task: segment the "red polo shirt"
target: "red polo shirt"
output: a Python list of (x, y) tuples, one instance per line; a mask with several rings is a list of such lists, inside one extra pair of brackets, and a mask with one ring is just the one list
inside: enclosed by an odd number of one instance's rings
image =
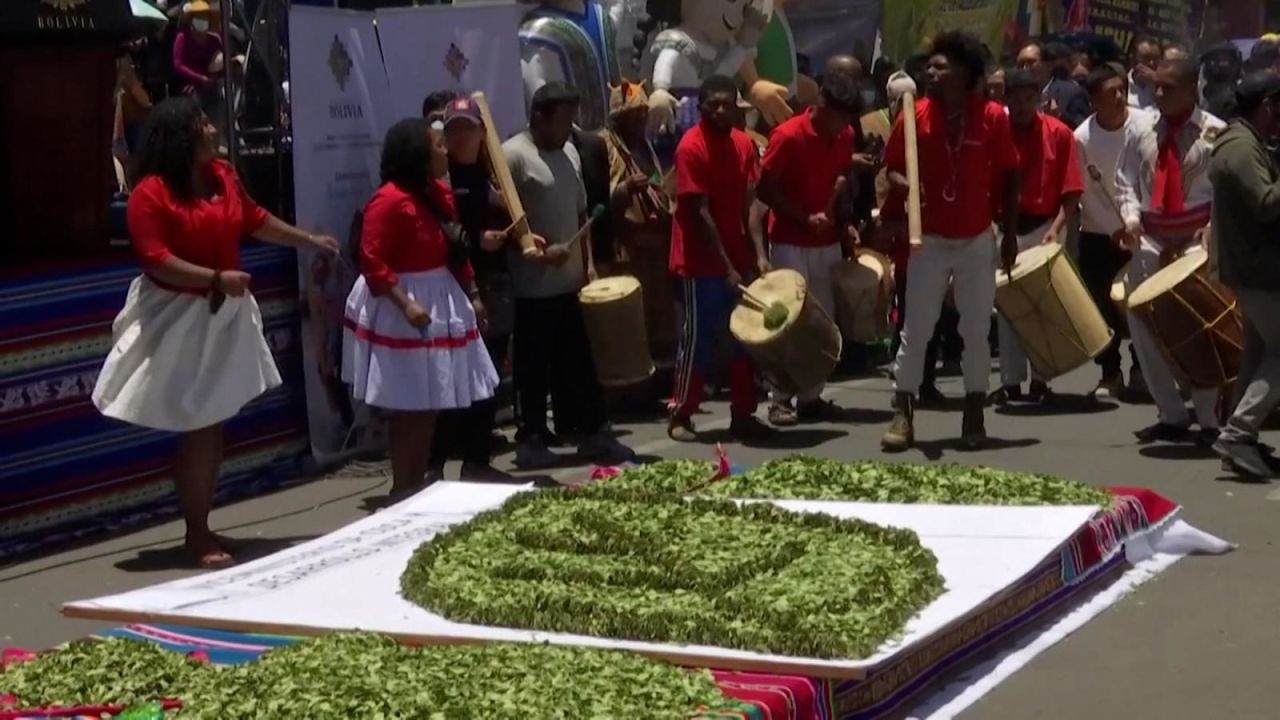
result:
[[(836, 179), (848, 173), (854, 150), (855, 135), (852, 127), (846, 127), (836, 138), (829, 140), (819, 135), (813, 124), (813, 110), (793, 116), (773, 130), (764, 156), (762, 174), (775, 177), (788, 203), (808, 215), (829, 211)], [(839, 237), (834, 226), (819, 234), (806, 225), (798, 225), (772, 211), (769, 217), (770, 240), (774, 243), (810, 247), (826, 246), (838, 242)]]
[(754, 255), (745, 231), (748, 191), (759, 177), (759, 162), (754, 142), (744, 132), (734, 129), (728, 135), (707, 131), (703, 123), (685, 132), (676, 152), (676, 208), (672, 231), (670, 269), (681, 277), (719, 277), (728, 273), (719, 254), (703, 234), (696, 203), (692, 201), (696, 196), (707, 196), (711, 213), (728, 257), (740, 274), (750, 272)]
[(1020, 160), (1021, 178), (1020, 211), (1025, 214), (1039, 216), (1056, 216), (1061, 208), (1063, 195), (1084, 192), (1083, 179), (1078, 159), (1078, 150), (1073, 133), (1063, 122), (1038, 112), (1035, 121), (1025, 132), (1014, 131), (1014, 140)]
[[(972, 94), (967, 103), (963, 142), (955, 158), (948, 146), (947, 122), (942, 106), (927, 97), (919, 100), (916, 106), (917, 138), (921, 184), (923, 192), (922, 219), (924, 233), (954, 239), (972, 238), (991, 229), (999, 200), (993, 193), (1004, 173), (1018, 168), (1018, 159), (1006, 111), (999, 105)], [(890, 171), (906, 174), (904, 119), (901, 115), (896, 121), (885, 150), (885, 164)], [(885, 203), (888, 217), (904, 217), (905, 193), (894, 192)]]

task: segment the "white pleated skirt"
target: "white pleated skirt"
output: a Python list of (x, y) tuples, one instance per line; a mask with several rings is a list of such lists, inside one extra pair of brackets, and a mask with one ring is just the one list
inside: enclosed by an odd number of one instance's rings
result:
[(170, 432), (186, 432), (212, 426), (234, 417), (248, 402), (282, 382), (264, 337), (261, 314), (255, 299), (249, 293), (239, 298), (228, 297), (215, 315), (206, 296), (180, 293), (160, 288), (144, 275), (132, 282), (124, 308), (113, 322), (114, 343), (96, 383), (92, 398), (95, 405), (104, 415), (136, 425)]
[(389, 296), (373, 296), (363, 276), (358, 278), (347, 300), (344, 319), (343, 380), (352, 387), (353, 396), (371, 406), (392, 410), (427, 411), (464, 408), (493, 396), (500, 380), (479, 331), (475, 312), (464, 291), (447, 268), (438, 268), (431, 271), (399, 274), (400, 285), (407, 295), (426, 310), (432, 322), (424, 329), (414, 328)]

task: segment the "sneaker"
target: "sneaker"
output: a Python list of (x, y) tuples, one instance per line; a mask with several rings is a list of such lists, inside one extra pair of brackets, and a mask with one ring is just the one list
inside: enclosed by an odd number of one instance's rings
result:
[(1191, 439), (1194, 444), (1200, 447), (1207, 448), (1212, 448), (1219, 440), (1221, 432), (1219, 428), (1205, 428), (1203, 427), (1198, 430), (1191, 433)]
[(963, 375), (963, 367), (960, 360), (944, 360), (937, 374), (942, 377), (959, 377)]
[(1045, 381), (1032, 381), (1026, 398), (1029, 403), (1036, 404), (1046, 404), (1051, 402), (1054, 398), (1054, 393)]
[(518, 467), (524, 469), (545, 469), (557, 465), (560, 461), (560, 457), (549, 450), (543, 440), (535, 437), (521, 442), (517, 448), (514, 463)]
[(524, 480), (486, 464), (464, 462), (460, 474), (460, 480), (464, 482), (479, 483), (508, 484), (525, 482)]
[(1016, 385), (1002, 387), (991, 394), (990, 401), (993, 405), (1001, 406), (1016, 402), (1022, 402), (1025, 398), (1024, 394), (1020, 386)]
[(620, 442), (612, 433), (603, 430), (590, 436), (580, 443), (578, 447), (578, 453), (580, 457), (595, 462), (621, 462), (628, 461), (634, 458), (635, 454), (633, 450)]
[(675, 442), (684, 443), (690, 443), (697, 442), (698, 438), (691, 419), (687, 418), (673, 418), (669, 420), (667, 433), (669, 438)]
[(734, 418), (731, 422), (729, 432), (732, 437), (741, 442), (761, 442), (769, 440), (776, 436), (776, 431), (763, 423), (754, 416), (744, 416), (746, 417)]
[(1219, 440), (1213, 444), (1213, 449), (1223, 460), (1223, 468), (1252, 479), (1269, 479), (1275, 476), (1274, 472), (1257, 444)]
[(1170, 443), (1179, 443), (1186, 442), (1191, 436), (1190, 430), (1184, 427), (1161, 422), (1135, 432), (1134, 435), (1141, 444), (1152, 444), (1157, 442)]
[(882, 437), (881, 442), (882, 449), (886, 452), (892, 453), (905, 452), (914, 445), (914, 399), (910, 394), (900, 392), (894, 397), (895, 415), (889, 428)]
[(808, 423), (831, 422), (839, 422), (845, 420), (846, 416), (843, 410), (833, 402), (826, 400), (819, 399), (800, 403), (797, 407), (796, 414), (799, 421)]
[(1122, 376), (1118, 375), (1107, 375), (1102, 378), (1091, 395), (1094, 400), (1114, 400), (1119, 398), (1124, 389), (1124, 384)]
[(966, 394), (962, 428), (961, 445), (964, 449), (972, 451), (981, 449), (986, 443), (988, 438), (985, 428), (985, 412), (986, 398), (983, 393)]
[(947, 398), (934, 384), (922, 384), (918, 392), (918, 397), (917, 404), (921, 407), (939, 407), (945, 405)]
[(788, 403), (775, 402), (770, 407), (768, 414), (769, 423), (776, 427), (791, 427), (797, 425), (799, 421), (799, 417), (797, 411)]

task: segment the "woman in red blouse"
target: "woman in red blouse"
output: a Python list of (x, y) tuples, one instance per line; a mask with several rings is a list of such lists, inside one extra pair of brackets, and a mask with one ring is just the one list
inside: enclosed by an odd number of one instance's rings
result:
[(464, 408), (492, 396), (500, 380), (480, 335), (484, 315), (450, 189), (441, 181), (449, 167), (442, 135), (420, 118), (398, 122), (386, 135), (381, 162), (382, 185), (365, 208), (361, 247), (362, 273), (348, 297), (345, 314), (343, 380), (351, 384), (354, 396), (372, 406), (392, 411), (389, 442), (393, 473), (392, 499), (402, 497), (421, 487), (426, 480), (437, 411)]
[(262, 317), (249, 289), (251, 277), (240, 269), (239, 242), (247, 234), (277, 244), (336, 253), (339, 245), (332, 237), (310, 235), (281, 221), (256, 205), (242, 188), (232, 167), (215, 157), (216, 132), (193, 99), (177, 97), (153, 108), (135, 170), (139, 182), (128, 204), (128, 225), (143, 274), (131, 283), (125, 307), (114, 322), (114, 344), (94, 389), (93, 400), (103, 414), (140, 426), (183, 434), (174, 467), (174, 480), (187, 525), (186, 548), (200, 568), (224, 567), (233, 563), (225, 541), (210, 530), (207, 521), (222, 460), (222, 423), (237, 414), (244, 405), (281, 381), (262, 332)]

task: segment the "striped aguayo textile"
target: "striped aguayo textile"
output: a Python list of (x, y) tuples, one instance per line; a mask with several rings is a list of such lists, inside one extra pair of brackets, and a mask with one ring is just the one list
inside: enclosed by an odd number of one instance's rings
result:
[[(111, 325), (138, 270), (132, 260), (119, 258), (78, 265), (0, 272), (0, 558), (32, 550), (39, 545), (136, 523), (176, 507), (168, 472), (177, 439), (174, 435), (134, 427), (102, 417), (90, 401), (95, 380), (111, 344)], [(252, 275), (269, 341), (285, 384), (257, 399), (226, 426), (227, 453), (218, 496), (222, 497), (259, 491), (297, 475), (298, 462), (308, 448), (302, 368), (296, 256), (290, 249), (247, 243), (242, 253), (243, 268)]]

